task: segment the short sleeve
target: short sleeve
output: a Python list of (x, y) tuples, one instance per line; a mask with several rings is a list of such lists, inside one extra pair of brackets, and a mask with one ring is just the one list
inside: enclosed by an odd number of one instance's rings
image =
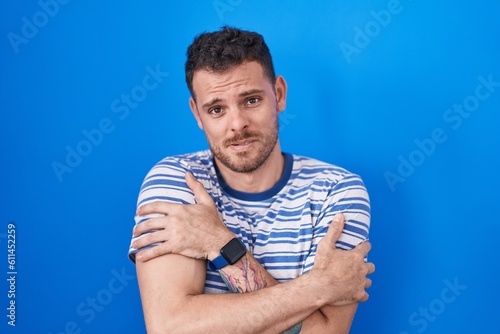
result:
[[(162, 201), (185, 204), (192, 204), (195, 202), (194, 195), (185, 182), (185, 175), (187, 171), (192, 172), (188, 164), (176, 158), (166, 158), (155, 165), (147, 175), (142, 184), (138, 198), (137, 204), (137, 208), (143, 205), (156, 201)], [(128, 254), (131, 261), (135, 263), (135, 254), (142, 249), (136, 249), (132, 247), (132, 242), (138, 238), (142, 236), (132, 237)], [(159, 216), (160, 215), (135, 216), (135, 223), (139, 224), (148, 219)], [(147, 247), (147, 248), (156, 246), (158, 244), (154, 244)]]
[(336, 244), (336, 248), (347, 250), (352, 249), (362, 242), (368, 240), (370, 224), (370, 203), (368, 193), (362, 180), (358, 175), (352, 174), (346, 174), (337, 182), (331, 184), (327, 196), (315, 221), (313, 227), (311, 249), (304, 264), (303, 273), (307, 272), (313, 267), (318, 243), (325, 235), (336, 213), (343, 213), (345, 220), (345, 225), (341, 235)]

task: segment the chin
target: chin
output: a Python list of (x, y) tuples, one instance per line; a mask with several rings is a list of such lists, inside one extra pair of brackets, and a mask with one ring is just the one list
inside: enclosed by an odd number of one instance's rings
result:
[(237, 152), (239, 153), (225, 154), (216, 154), (217, 159), (219, 163), (223, 165), (227, 168), (235, 172), (240, 173), (250, 173), (258, 169), (263, 163), (262, 158), (258, 156), (253, 155), (248, 152)]

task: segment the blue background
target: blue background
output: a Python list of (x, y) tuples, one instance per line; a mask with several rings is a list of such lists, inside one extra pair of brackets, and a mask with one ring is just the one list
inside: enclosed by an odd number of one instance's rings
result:
[[(372, 200), (371, 259), (377, 266), (370, 300), (359, 307), (351, 333), (498, 333), (498, 263), (496, 243), (499, 235), (498, 200), (500, 86), (479, 87), (482, 99), (474, 97), (482, 79), (500, 82), (499, 2), (491, 1), (394, 1), (177, 1), (70, 1), (54, 6), (54, 0), (7, 2), (0, 14), (0, 109), (1, 172), (0, 249), (0, 301), (0, 333), (145, 333), (134, 266), (127, 258), (136, 199), (142, 179), (155, 162), (168, 155), (203, 149), (208, 147), (189, 110), (183, 67), (186, 49), (195, 35), (227, 24), (263, 33), (272, 52), (277, 72), (285, 77), (290, 88), (287, 109), (281, 116), (281, 143), (285, 151), (314, 157), (346, 168), (363, 176)], [(16, 327), (7, 326), (7, 224), (16, 224)], [(154, 89), (141, 88), (149, 69), (161, 71)], [(465, 102), (472, 111), (466, 118), (447, 110)], [(123, 94), (137, 97), (128, 105), (120, 100)], [(67, 157), (71, 150), (81, 151), (80, 159)], [(91, 144), (84, 133), (95, 134)], [(434, 131), (442, 134), (430, 141)]]

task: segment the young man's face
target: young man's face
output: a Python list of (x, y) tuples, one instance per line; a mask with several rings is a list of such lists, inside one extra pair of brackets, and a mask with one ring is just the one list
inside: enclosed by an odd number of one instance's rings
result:
[(193, 89), (197, 100), (190, 99), (191, 109), (197, 120), (199, 127), (204, 131), (211, 149), (217, 161), (235, 172), (246, 173), (254, 171), (260, 167), (272, 153), (278, 142), (278, 113), (285, 109), (286, 101), (286, 84), (283, 78), (278, 75), (274, 89), (269, 79), (265, 77), (261, 64), (254, 62), (246, 62), (223, 73), (215, 73), (204, 70), (199, 70), (194, 73), (193, 82)]

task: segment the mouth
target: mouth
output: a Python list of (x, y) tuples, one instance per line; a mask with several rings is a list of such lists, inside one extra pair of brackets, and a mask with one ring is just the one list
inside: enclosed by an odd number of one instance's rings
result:
[(231, 146), (242, 146), (247, 145), (255, 141), (255, 139), (246, 139), (248, 140), (241, 141), (234, 143), (231, 144)]
[(257, 139), (248, 139), (240, 141), (231, 144), (228, 146), (232, 149), (236, 151), (243, 151), (249, 149), (256, 140)]

